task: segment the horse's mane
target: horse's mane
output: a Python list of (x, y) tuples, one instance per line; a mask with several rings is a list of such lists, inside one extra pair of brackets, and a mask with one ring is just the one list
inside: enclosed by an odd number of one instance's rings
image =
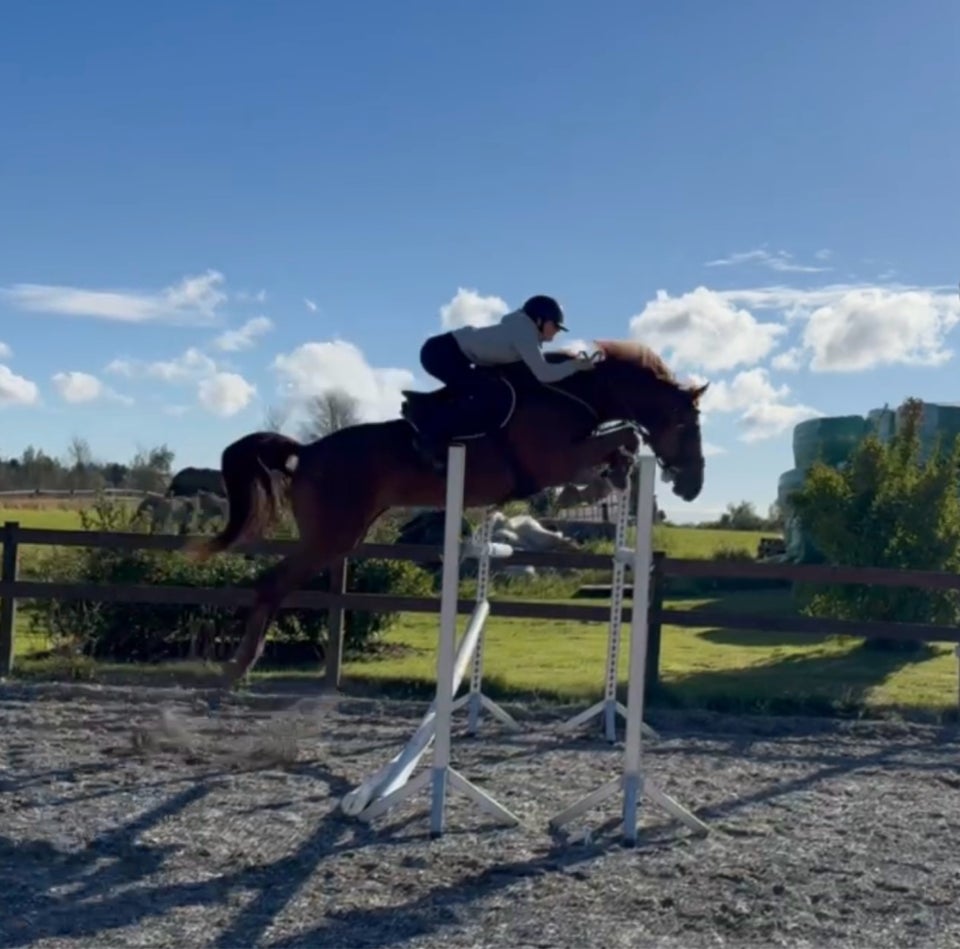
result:
[[(649, 347), (639, 342), (628, 340), (595, 340), (597, 347), (607, 359), (625, 363), (647, 371), (656, 379), (679, 387), (680, 383), (660, 356)], [(551, 361), (563, 361), (576, 357), (577, 353), (571, 350), (557, 350), (547, 354), (546, 358)]]

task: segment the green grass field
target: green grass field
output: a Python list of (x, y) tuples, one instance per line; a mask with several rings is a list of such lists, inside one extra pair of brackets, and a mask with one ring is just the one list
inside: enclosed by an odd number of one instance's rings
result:
[(73, 509), (65, 509), (50, 507), (37, 508), (21, 507), (0, 508), (0, 522), (14, 521), (27, 528), (68, 530), (75, 529), (82, 529), (79, 510)]
[[(919, 658), (863, 650), (861, 640), (695, 627), (664, 627), (662, 639), (660, 700), (679, 704), (759, 711), (773, 707), (817, 712), (870, 710), (942, 713), (957, 707), (957, 661), (950, 645), (934, 644)], [(493, 611), (487, 626), (486, 689), (493, 695), (581, 701), (595, 700), (602, 685), (606, 643), (606, 624), (499, 618), (496, 614), (496, 597), (515, 599), (547, 598), (554, 602), (570, 601), (578, 581), (545, 579), (528, 585), (499, 584), (492, 598)], [(345, 663), (345, 680), (366, 689), (377, 687), (403, 692), (427, 690), (434, 680), (437, 615), (402, 614), (386, 636), (381, 656)], [(754, 553), (763, 534), (663, 526), (656, 528), (655, 547), (677, 558), (708, 558), (725, 549)], [(767, 614), (794, 610), (789, 592), (774, 591), (667, 600), (667, 607), (694, 611), (708, 607)], [(28, 618), (23, 610), (18, 618), (17, 654), (20, 675), (39, 675), (58, 671), (50, 661), (32, 659), (30, 655), (47, 646), (44, 636), (28, 634)], [(16, 520), (31, 527), (80, 528), (79, 513), (71, 510), (4, 509), (3, 520)], [(255, 676), (316, 675), (316, 669), (276, 672), (261, 668)], [(74, 667), (75, 674), (98, 674), (90, 666)], [(626, 675), (626, 649), (620, 661), (621, 676)], [(604, 575), (591, 572), (590, 580), (606, 580)], [(471, 595), (470, 584), (464, 584), (464, 595)]]
[[(712, 556), (720, 549), (741, 550), (750, 553), (755, 553), (761, 538), (774, 535), (761, 532), (717, 530), (667, 526), (656, 526), (654, 533), (655, 548), (665, 551), (669, 556), (680, 558), (699, 558)], [(16, 507), (0, 508), (0, 522), (16, 521), (25, 527), (55, 529), (82, 529), (79, 511), (75, 509)]]
[[(920, 658), (864, 650), (860, 639), (692, 627), (667, 626), (663, 628), (660, 667), (665, 700), (685, 705), (758, 711), (775, 707), (817, 712), (868, 710), (941, 713), (957, 708), (957, 661), (950, 644), (935, 644)], [(486, 631), (485, 686), (491, 694), (521, 693), (530, 697), (593, 700), (601, 689), (608, 633), (605, 624), (498, 618), (494, 599)], [(345, 663), (345, 674), (361, 681), (378, 681), (394, 686), (402, 681), (428, 684), (434, 681), (438, 620), (436, 616), (405, 614), (386, 637), (387, 658)], [(792, 610), (789, 593), (777, 591), (760, 593), (736, 593), (712, 598), (668, 600), (666, 606), (676, 609), (716, 608), (769, 615)], [(621, 682), (625, 681), (628, 658), (625, 647), (619, 662)]]

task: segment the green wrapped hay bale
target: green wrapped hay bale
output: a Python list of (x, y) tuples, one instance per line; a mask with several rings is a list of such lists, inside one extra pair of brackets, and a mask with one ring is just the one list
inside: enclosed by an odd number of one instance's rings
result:
[(895, 434), (897, 413), (893, 410), (886, 407), (879, 409), (873, 409), (867, 414), (868, 432), (874, 435), (883, 443), (889, 442)]
[(810, 419), (795, 426), (793, 434), (793, 451), (796, 469), (806, 470), (818, 460), (835, 468), (845, 463), (853, 451), (866, 435), (868, 430), (868, 422), (863, 416), (855, 415)]
[(784, 527), (783, 533), (786, 552), (784, 560), (796, 563), (816, 563), (822, 561), (822, 556), (810, 538), (794, 509), (790, 499), (792, 493), (802, 488), (806, 477), (806, 471), (799, 469), (792, 469), (782, 473), (778, 481), (778, 503), (783, 514)]
[(790, 503), (789, 497), (791, 493), (802, 488), (805, 478), (805, 472), (800, 469), (792, 469), (781, 474), (778, 483), (777, 499), (780, 507), (785, 512), (793, 506)]
[[(951, 404), (926, 403), (922, 404), (922, 412), (920, 428), (920, 446), (921, 461), (927, 460), (936, 448), (939, 440), (940, 448), (949, 451), (960, 432), (960, 406)], [(903, 406), (896, 413), (896, 428), (899, 433), (903, 423)]]

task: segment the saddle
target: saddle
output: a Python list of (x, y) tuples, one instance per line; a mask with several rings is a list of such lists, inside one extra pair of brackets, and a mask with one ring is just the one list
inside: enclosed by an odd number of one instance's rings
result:
[(513, 385), (500, 374), (492, 374), (484, 391), (484, 399), (468, 398), (455, 387), (445, 386), (429, 392), (402, 390), (404, 401), (401, 408), (401, 414), (417, 432), (440, 432), (448, 439), (461, 439), (478, 438), (507, 425), (515, 410), (518, 396)]

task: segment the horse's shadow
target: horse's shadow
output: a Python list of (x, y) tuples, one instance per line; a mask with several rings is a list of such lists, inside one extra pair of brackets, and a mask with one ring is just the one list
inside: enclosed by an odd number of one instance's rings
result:
[[(325, 859), (369, 846), (402, 845), (421, 835), (403, 833), (405, 825), (420, 818), (419, 813), (393, 825), (393, 833), (385, 838), (369, 826), (353, 823), (332, 809), (296, 851), (268, 865), (250, 866), (199, 882), (149, 883), (151, 877), (163, 871), (165, 862), (176, 853), (177, 847), (140, 842), (144, 833), (194, 806), (203, 806), (205, 798), (216, 788), (220, 776), (211, 776), (177, 792), (143, 814), (98, 836), (80, 850), (65, 852), (46, 840), (23, 841), (0, 835), (0, 881), (9, 910), (0, 919), (0, 947), (26, 947), (49, 939), (105, 938), (109, 931), (142, 924), (147, 920), (187, 906), (228, 906), (231, 894), (254, 891), (255, 895), (212, 945), (231, 947), (254, 944)], [(338, 801), (354, 784), (315, 763), (292, 769), (326, 784), (330, 797)]]

